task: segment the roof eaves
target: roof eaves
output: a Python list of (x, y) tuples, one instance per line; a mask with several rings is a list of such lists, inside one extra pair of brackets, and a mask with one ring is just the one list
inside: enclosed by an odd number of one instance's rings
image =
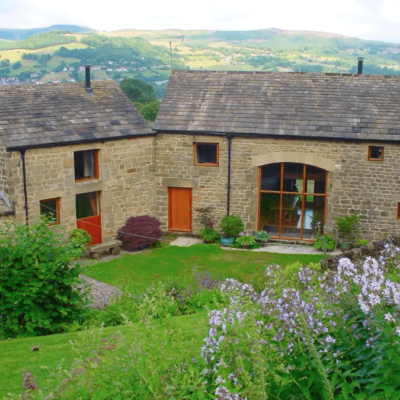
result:
[(39, 144), (16, 146), (9, 147), (5, 146), (7, 151), (16, 151), (33, 149), (40, 148), (46, 148), (53, 147), (74, 145), (79, 144), (99, 142), (103, 142), (117, 140), (137, 138), (149, 136), (155, 136), (157, 132), (153, 131), (153, 132), (131, 135), (127, 135), (114, 137), (98, 138), (89, 139), (85, 140), (81, 140), (64, 142), (56, 142)]

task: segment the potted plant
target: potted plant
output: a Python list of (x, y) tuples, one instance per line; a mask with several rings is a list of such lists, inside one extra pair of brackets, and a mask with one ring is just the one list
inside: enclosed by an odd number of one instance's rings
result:
[(235, 215), (225, 215), (221, 220), (220, 225), (220, 229), (225, 233), (221, 238), (221, 245), (229, 245), (233, 243), (235, 238), (244, 230), (244, 225), (241, 218)]
[(342, 217), (335, 217), (334, 219), (336, 227), (338, 231), (338, 235), (341, 240), (340, 246), (343, 251), (350, 250), (352, 246), (355, 242), (357, 238), (359, 231), (359, 226), (360, 218), (358, 214), (352, 214), (354, 215), (349, 215)]
[(236, 239), (236, 243), (241, 245), (242, 247), (242, 248), (246, 249), (251, 245), (255, 244), (256, 242), (255, 238), (252, 236), (241, 236)]
[(264, 244), (270, 239), (271, 235), (265, 231), (257, 231), (256, 233), (255, 231), (254, 237), (255, 241), (261, 244)]
[(321, 251), (324, 250), (324, 245), (325, 247), (325, 251), (330, 252), (336, 249), (336, 241), (332, 235), (328, 234), (317, 234), (316, 236), (316, 240), (314, 244), (314, 248)]
[(218, 240), (220, 239), (220, 235), (215, 229), (211, 228), (204, 228), (200, 230), (200, 235), (204, 242), (207, 243), (214, 243)]

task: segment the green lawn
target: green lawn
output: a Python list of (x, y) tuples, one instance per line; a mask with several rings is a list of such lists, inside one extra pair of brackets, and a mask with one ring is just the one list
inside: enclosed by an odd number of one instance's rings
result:
[(143, 292), (153, 283), (159, 280), (164, 280), (174, 277), (184, 280), (191, 277), (193, 266), (197, 270), (211, 273), (213, 277), (217, 276), (221, 279), (229, 278), (242, 279), (248, 279), (258, 268), (263, 269), (271, 264), (286, 265), (299, 261), (304, 264), (321, 260), (322, 255), (304, 255), (280, 254), (264, 252), (234, 251), (223, 250), (217, 245), (198, 244), (188, 247), (181, 247), (165, 245), (161, 248), (151, 250), (136, 254), (126, 254), (119, 258), (108, 262), (100, 262), (86, 267), (83, 273), (88, 276), (111, 285), (120, 286), (129, 281), (131, 287), (138, 292)]
[[(161, 248), (134, 254), (126, 254), (119, 258), (108, 262), (101, 262), (85, 267), (84, 274), (112, 285), (122, 286), (125, 281), (130, 281), (130, 289), (142, 292), (156, 281), (177, 277), (182, 281), (191, 279), (193, 267), (198, 271), (208, 272), (222, 279), (229, 277), (243, 280), (250, 279), (257, 268), (263, 269), (272, 263), (285, 265), (299, 261), (303, 263), (316, 262), (322, 258), (318, 255), (288, 255), (263, 252), (233, 251), (222, 250), (218, 245), (200, 244), (188, 247), (180, 247), (165, 245)], [(7, 393), (20, 393), (23, 372), (30, 372), (34, 375), (39, 388), (46, 388), (49, 371), (42, 367), (47, 367), (53, 372), (63, 358), (63, 369), (70, 369), (76, 355), (71, 346), (70, 341), (86, 341), (84, 332), (69, 333), (31, 338), (0, 341), (0, 399)], [(199, 349), (207, 331), (207, 323), (206, 312), (201, 312), (196, 314), (171, 318), (166, 321), (155, 320), (150, 323), (150, 330), (160, 331), (160, 324), (167, 324), (171, 327), (181, 330), (183, 336), (188, 340), (192, 340), (190, 348)], [(104, 329), (104, 337), (121, 332), (128, 340), (137, 338), (139, 332), (149, 328), (140, 323)], [(87, 354), (100, 346), (94, 339), (88, 342)], [(39, 351), (32, 352), (32, 347), (40, 347)], [(50, 386), (54, 387), (54, 380)]]
[[(70, 369), (77, 355), (73, 350), (70, 341), (77, 340), (82, 343), (86, 343), (86, 349), (82, 356), (87, 357), (89, 353), (102, 345), (99, 338), (89, 342), (83, 331), (31, 338), (0, 341), (0, 399), (8, 393), (17, 394), (21, 392), (22, 376), (24, 372), (31, 372), (34, 376), (39, 389), (46, 387), (49, 370), (42, 367), (47, 367), (53, 372), (63, 358), (63, 369)], [(197, 314), (170, 318), (166, 322), (162, 320), (152, 320), (149, 328), (140, 323), (129, 326), (120, 326), (104, 329), (102, 336), (106, 338), (119, 332), (129, 341), (135, 340), (139, 332), (149, 329), (158, 332), (163, 325), (166, 329), (169, 323), (175, 328), (180, 330), (180, 336), (185, 340), (192, 340), (193, 348), (200, 349), (203, 339), (207, 333), (207, 319), (206, 312), (201, 312)], [(32, 347), (39, 347), (39, 351), (32, 352)], [(54, 382), (49, 387), (54, 388)]]

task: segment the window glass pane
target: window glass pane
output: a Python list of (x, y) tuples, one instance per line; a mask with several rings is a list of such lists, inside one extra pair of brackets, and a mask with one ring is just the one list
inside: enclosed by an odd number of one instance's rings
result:
[(276, 237), (278, 236), (279, 216), (280, 194), (270, 193), (261, 193), (260, 214), (260, 229), (267, 231), (270, 235)]
[(281, 167), (281, 163), (276, 163), (272, 164), (269, 164), (265, 166), (261, 167), (261, 190), (281, 191), (280, 190)]
[(303, 179), (303, 164), (285, 163), (284, 166), (283, 190), (289, 192), (301, 192), (303, 187), (298, 187), (298, 181)]
[(310, 166), (306, 166), (306, 193), (310, 193), (325, 194), (325, 186), (326, 174), (325, 170), (316, 167)]
[(217, 162), (217, 145), (213, 144), (196, 144), (196, 160), (198, 164), (216, 164)]
[(383, 147), (376, 147), (372, 146), (368, 149), (370, 149), (370, 159), (374, 159), (381, 160), (383, 159)]
[(283, 194), (282, 203), (282, 223), (281, 236), (291, 238), (300, 238), (301, 224), (301, 195), (295, 195)]
[(76, 218), (79, 219), (88, 217), (98, 215), (98, 211), (97, 192), (93, 192), (91, 193), (87, 193), (76, 195)]
[(88, 150), (86, 151), (80, 151), (74, 153), (75, 175), (75, 180), (90, 179), (95, 178), (95, 170), (96, 150)]
[(325, 197), (319, 196), (305, 195), (306, 199), (304, 215), (303, 232), (303, 239), (316, 239), (317, 233), (321, 231), (323, 223), (324, 208), (325, 202)]
[(40, 201), (40, 214), (51, 218), (54, 222), (58, 222), (58, 214), (59, 210), (57, 208), (57, 199), (52, 199), (50, 200), (44, 200)]

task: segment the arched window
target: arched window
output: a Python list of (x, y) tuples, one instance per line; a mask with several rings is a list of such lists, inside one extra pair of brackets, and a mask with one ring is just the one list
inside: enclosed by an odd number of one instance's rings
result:
[(274, 163), (259, 167), (259, 229), (267, 231), (274, 238), (305, 240), (315, 240), (318, 225), (324, 223), (325, 213), (327, 178), (327, 171), (310, 165), (295, 163)]

